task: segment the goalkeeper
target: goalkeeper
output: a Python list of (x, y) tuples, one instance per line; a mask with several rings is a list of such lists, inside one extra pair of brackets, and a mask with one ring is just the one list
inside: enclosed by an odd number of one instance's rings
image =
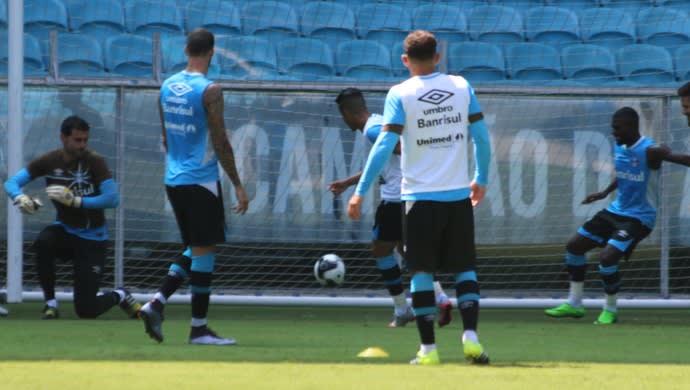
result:
[(46, 195), (53, 203), (57, 211), (56, 222), (42, 229), (34, 243), (38, 276), (45, 300), (42, 319), (55, 319), (59, 318), (58, 303), (55, 296), (55, 258), (72, 261), (74, 278), (73, 291), (75, 313), (81, 318), (96, 318), (118, 304), (129, 316), (135, 318), (141, 305), (122, 287), (104, 294), (99, 294), (99, 287), (105, 264), (108, 234), (105, 222), (104, 209), (117, 207), (120, 201), (117, 187), (103, 157), (87, 148), (90, 126), (82, 118), (72, 115), (63, 120), (60, 128), (63, 147), (44, 154), (35, 159), (4, 183), (5, 191), (22, 213), (29, 215), (34, 214), (42, 205), (41, 201), (22, 193), (22, 187), (33, 180), (44, 176), (46, 181)]

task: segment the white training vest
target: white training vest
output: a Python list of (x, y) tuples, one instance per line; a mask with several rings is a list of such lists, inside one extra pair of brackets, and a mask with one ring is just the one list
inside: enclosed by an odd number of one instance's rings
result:
[[(400, 164), (400, 155), (393, 154), (381, 173), (379, 183), (381, 200), (393, 202), (401, 202), (401, 188), (402, 174)], [(378, 114), (371, 114), (364, 127), (363, 131), (367, 139), (373, 144), (380, 133), (383, 117)]]

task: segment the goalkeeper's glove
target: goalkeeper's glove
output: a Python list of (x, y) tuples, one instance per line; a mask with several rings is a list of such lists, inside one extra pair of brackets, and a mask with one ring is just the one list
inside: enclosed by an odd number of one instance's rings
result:
[(82, 203), (82, 198), (79, 196), (75, 196), (71, 189), (67, 187), (60, 185), (49, 185), (46, 189), (47, 196), (52, 200), (56, 201), (70, 207), (80, 208)]
[(37, 198), (32, 198), (24, 194), (20, 194), (13, 199), (13, 203), (17, 206), (22, 213), (27, 214), (33, 214), (43, 205), (41, 201)]

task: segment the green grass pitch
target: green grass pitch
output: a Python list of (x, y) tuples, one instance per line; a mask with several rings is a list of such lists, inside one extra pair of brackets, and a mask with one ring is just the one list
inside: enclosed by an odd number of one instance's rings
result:
[[(452, 324), (436, 332), (442, 365), (435, 367), (414, 367), (407, 365), (419, 346), (415, 324), (401, 329), (386, 329), (392, 310), (387, 308), (263, 307), (211, 305), (209, 325), (221, 335), (238, 339), (239, 345), (232, 347), (192, 346), (187, 344), (190, 308), (186, 305), (168, 305), (164, 327), (165, 343), (157, 344), (145, 335), (140, 321), (127, 319), (117, 308), (96, 321), (75, 319), (70, 302), (62, 302), (60, 320), (46, 321), (40, 319), (40, 303), (9, 304), (10, 316), (0, 320), (0, 389), (164, 389), (168, 390), (195, 389), (507, 389), (686, 389), (690, 388), (690, 312), (683, 310), (621, 310), (618, 325), (606, 327), (592, 325), (599, 311), (590, 309), (583, 319), (549, 319), (540, 310), (484, 309), (480, 315), (480, 336), (492, 359), (491, 367), (476, 367), (464, 362), (460, 345), (461, 321), (456, 309)], [(368, 346), (380, 347), (389, 353), (388, 358), (362, 359), (355, 355)]]

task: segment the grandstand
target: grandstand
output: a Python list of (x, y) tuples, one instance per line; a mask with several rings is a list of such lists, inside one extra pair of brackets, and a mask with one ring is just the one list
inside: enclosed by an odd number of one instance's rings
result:
[[(219, 294), (261, 297), (276, 295), (298, 297), (356, 296), (376, 300), (381, 291), (373, 261), (368, 252), (369, 231), (376, 199), (367, 199), (363, 222), (349, 222), (343, 212), (351, 190), (334, 200), (326, 190), (328, 182), (361, 170), (368, 152), (361, 136), (345, 130), (333, 101), (336, 91), (353, 84), (367, 91), (372, 110), (380, 112), (387, 88), (407, 77), (400, 63), (401, 40), (411, 29), (428, 28), (441, 39), (441, 71), (465, 76), (478, 92), (493, 138), (495, 152), (487, 202), (476, 210), (482, 292), (488, 298), (556, 297), (565, 293), (561, 262), (564, 243), (577, 226), (605, 204), (579, 205), (585, 194), (604, 187), (611, 180), (609, 124), (611, 112), (626, 104), (640, 112), (644, 134), (684, 151), (687, 128), (674, 89), (690, 79), (690, 8), (685, 1), (661, 0), (353, 0), (331, 1), (285, 0), (23, 0), (24, 96), (23, 156), (24, 162), (57, 145), (56, 124), (66, 114), (90, 108), (88, 120), (96, 124), (90, 145), (107, 157), (123, 194), (122, 208), (110, 215), (113, 266), (108, 272), (113, 285), (123, 284), (140, 293), (148, 293), (165, 273), (167, 261), (179, 248), (176, 225), (162, 188), (163, 165), (155, 100), (160, 82), (186, 65), (182, 50), (186, 31), (202, 26), (216, 33), (216, 54), (208, 76), (225, 87), (226, 122), (252, 203), (248, 217), (229, 216), (228, 244), (222, 247), (215, 284)], [(690, 177), (683, 168), (669, 166), (658, 177), (659, 222), (632, 262), (625, 264), (622, 296), (666, 299), (690, 294), (690, 235), (684, 228), (690, 221)], [(10, 44), (10, 0), (0, 0), (0, 140), (7, 146), (12, 133), (8, 126)], [(32, 266), (30, 240), (52, 217), (49, 206), (23, 224), (24, 265), (7, 279), (23, 281), (24, 297), (36, 297), (37, 283)], [(319, 289), (310, 272), (317, 256), (334, 251), (346, 260), (348, 274), (345, 290)], [(10, 150), (0, 150), (0, 178), (6, 179)], [(587, 290), (599, 295), (598, 275), (593, 271), (587, 276)], [(65, 263), (59, 270), (62, 284), (70, 279), (70, 269)], [(6, 257), (8, 241), (0, 241), (0, 255)], [(0, 225), (3, 238), (14, 227)], [(7, 209), (1, 209), (0, 218), (7, 220)], [(0, 276), (8, 270), (0, 260)]]

